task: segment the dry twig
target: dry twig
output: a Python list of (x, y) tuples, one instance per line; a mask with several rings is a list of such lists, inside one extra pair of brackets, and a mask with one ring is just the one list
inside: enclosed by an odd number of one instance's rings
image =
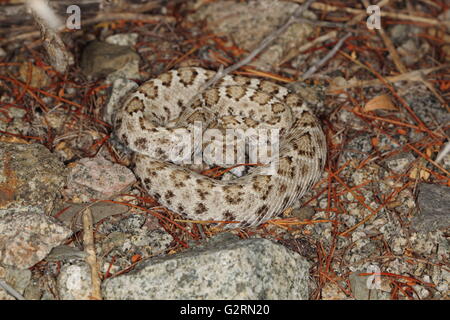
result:
[(93, 221), (92, 212), (89, 207), (84, 210), (82, 219), (83, 223), (83, 239), (84, 249), (87, 255), (86, 258), (86, 263), (90, 266), (91, 272), (91, 277), (92, 289), (91, 296), (93, 299), (100, 300), (102, 299), (101, 290), (101, 281), (99, 276), (99, 272), (96, 255), (95, 248), (93, 226)]

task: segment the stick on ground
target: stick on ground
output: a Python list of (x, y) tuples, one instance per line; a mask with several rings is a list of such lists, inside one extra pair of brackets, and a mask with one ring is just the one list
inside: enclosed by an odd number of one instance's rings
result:
[(95, 249), (94, 237), (92, 212), (89, 207), (84, 210), (82, 219), (83, 223), (83, 230), (84, 228), (83, 239), (84, 249), (87, 255), (86, 257), (86, 261), (90, 267), (91, 271), (91, 276), (92, 288), (91, 295), (92, 299), (98, 300), (102, 300), (101, 289), (101, 280), (99, 276), (99, 272), (98, 267)]

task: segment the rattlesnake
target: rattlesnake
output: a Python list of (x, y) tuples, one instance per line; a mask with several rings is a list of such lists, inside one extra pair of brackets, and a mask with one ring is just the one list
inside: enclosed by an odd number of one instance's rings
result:
[[(244, 227), (258, 225), (272, 218), (290, 206), (310, 188), (320, 178), (326, 159), (326, 141), (318, 121), (299, 95), (290, 92), (285, 88), (269, 81), (237, 76), (225, 76), (213, 87), (205, 91), (192, 103), (194, 97), (205, 83), (214, 76), (215, 72), (199, 68), (189, 67), (170, 71), (146, 82), (128, 96), (116, 117), (116, 133), (119, 139), (135, 152), (135, 173), (149, 194), (162, 205), (193, 220), (210, 221), (237, 221), (227, 227)], [(177, 148), (177, 138), (194, 133), (194, 121), (203, 121), (203, 128), (217, 128), (222, 131), (226, 128), (280, 128), (279, 155), (269, 161), (277, 169), (271, 174), (267, 174), (268, 165), (251, 167), (247, 175), (231, 180), (217, 180), (193, 171), (194, 167), (171, 162), (171, 157), (182, 149)], [(193, 152), (198, 152), (199, 145), (194, 145)]]

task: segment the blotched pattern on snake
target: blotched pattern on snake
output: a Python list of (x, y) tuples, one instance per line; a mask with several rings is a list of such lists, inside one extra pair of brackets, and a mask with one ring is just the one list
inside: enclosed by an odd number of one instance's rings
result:
[[(149, 194), (162, 205), (192, 220), (212, 221), (240, 221), (228, 227), (256, 226), (276, 216), (292, 205), (320, 178), (326, 159), (326, 142), (324, 134), (317, 119), (300, 96), (273, 82), (239, 76), (225, 76), (211, 88), (206, 90), (194, 100), (202, 85), (215, 75), (214, 71), (190, 67), (170, 71), (146, 82), (128, 96), (123, 106), (116, 116), (116, 133), (119, 139), (135, 152), (135, 173)], [(192, 135), (199, 120), (202, 124), (202, 130), (214, 128), (223, 133), (227, 128), (256, 129), (280, 128), (279, 153), (266, 166), (252, 166), (247, 175), (231, 180), (219, 180), (208, 177), (192, 169), (196, 166), (181, 165), (172, 161), (173, 156), (186, 150), (178, 147), (179, 138)], [(267, 175), (267, 168), (270, 164), (276, 170)], [(206, 146), (192, 146), (193, 153)], [(212, 160), (208, 160), (208, 166), (218, 165)]]

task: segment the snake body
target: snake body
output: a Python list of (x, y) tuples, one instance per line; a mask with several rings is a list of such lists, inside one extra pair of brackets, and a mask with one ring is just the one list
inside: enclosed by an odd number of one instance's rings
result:
[[(324, 134), (317, 119), (299, 95), (289, 92), (286, 88), (269, 81), (239, 76), (225, 76), (210, 89), (204, 91), (197, 99), (193, 99), (205, 83), (214, 76), (215, 72), (199, 68), (189, 67), (170, 71), (146, 82), (128, 96), (116, 117), (116, 133), (119, 139), (135, 152), (135, 174), (150, 195), (162, 205), (192, 220), (211, 221), (234, 221), (229, 227), (244, 227), (258, 225), (274, 217), (289, 207), (307, 191), (320, 178), (326, 159), (326, 142)], [(209, 147), (213, 150), (221, 150), (214, 139), (208, 142), (193, 142), (189, 150), (186, 145), (180, 146), (181, 138), (191, 137), (199, 129), (201, 134), (211, 129), (221, 132), (230, 129), (279, 129), (279, 153), (273, 153), (265, 165), (252, 167), (246, 175), (230, 180), (213, 179), (194, 170), (195, 165), (183, 165), (185, 156), (173, 161), (174, 156), (197, 154), (199, 149)], [(206, 161), (208, 166), (225, 164), (214, 162), (214, 157)], [(268, 167), (275, 169), (268, 175)], [(201, 128), (195, 127), (198, 122), (202, 124)]]

